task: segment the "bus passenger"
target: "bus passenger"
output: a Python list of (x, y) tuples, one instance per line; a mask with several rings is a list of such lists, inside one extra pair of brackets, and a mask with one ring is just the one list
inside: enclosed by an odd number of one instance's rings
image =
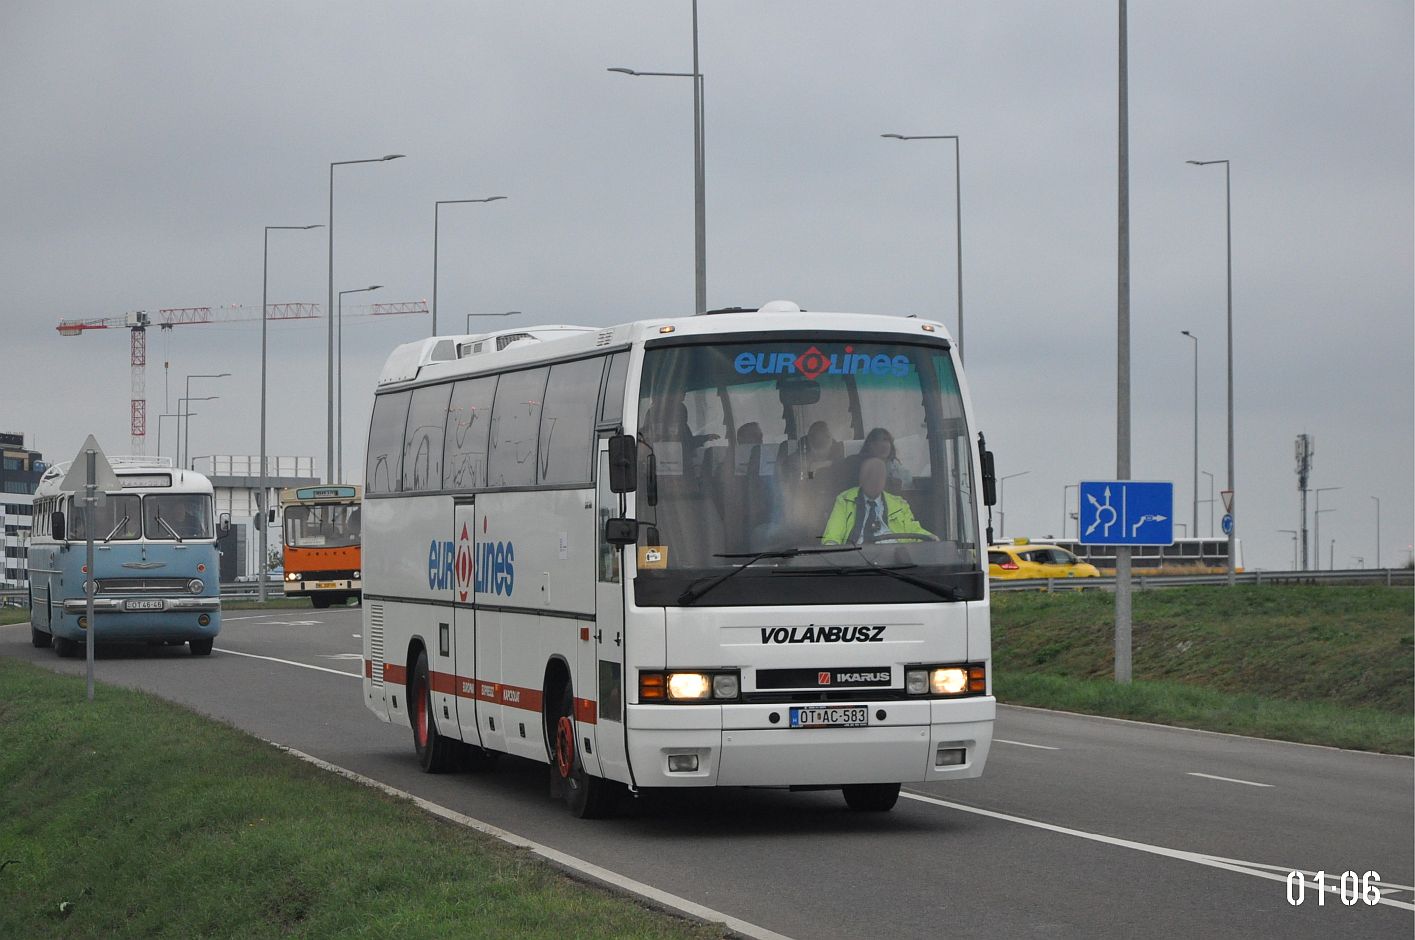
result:
[(870, 457), (877, 457), (885, 462), (887, 470), (887, 488), (892, 491), (898, 491), (912, 487), (913, 481), (912, 473), (899, 460), (891, 431), (882, 427), (876, 427), (868, 433), (858, 454), (843, 461), (840, 477), (842, 481), (856, 479), (862, 463)]
[(883, 457), (869, 456), (860, 463), (860, 484), (839, 493), (820, 540), (826, 544), (868, 544), (892, 534), (915, 534), (930, 540), (936, 539), (916, 519), (908, 502), (903, 497), (885, 491), (887, 468)]

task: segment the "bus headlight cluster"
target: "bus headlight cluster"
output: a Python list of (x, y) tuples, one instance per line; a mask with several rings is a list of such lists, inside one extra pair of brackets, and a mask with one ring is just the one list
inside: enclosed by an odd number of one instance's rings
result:
[(202, 579), (194, 578), (189, 581), (187, 586), (191, 594), (196, 595), (200, 594), (204, 589), (204, 583)]
[(952, 697), (984, 694), (986, 690), (986, 667), (982, 664), (959, 664), (944, 666), (913, 666), (906, 668), (905, 677), (906, 692), (910, 695), (931, 695), (937, 697)]
[(300, 573), (296, 572), (287, 572), (285, 575), (285, 579), (288, 581), (296, 581), (300, 580)]
[(680, 703), (733, 701), (739, 698), (740, 680), (737, 671), (646, 671), (639, 674), (639, 697), (641, 702), (659, 702)]

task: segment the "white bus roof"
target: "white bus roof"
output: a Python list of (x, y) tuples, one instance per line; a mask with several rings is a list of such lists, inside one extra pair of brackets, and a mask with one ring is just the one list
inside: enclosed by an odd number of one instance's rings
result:
[[(213, 493), (213, 487), (208, 478), (199, 472), (173, 467), (171, 459), (146, 456), (110, 456), (108, 460), (123, 490), (159, 490), (165, 492)], [(36, 497), (48, 496), (62, 492), (59, 487), (73, 461), (64, 461), (49, 465), (36, 488)]]
[(938, 321), (890, 315), (805, 311), (791, 301), (773, 301), (756, 310), (734, 310), (695, 316), (648, 319), (607, 327), (597, 327), (556, 324), (506, 329), (487, 333), (432, 337), (396, 347), (386, 361), (378, 381), (379, 387), (415, 381), (470, 374), (493, 368), (500, 369), (603, 348), (623, 346), (665, 335), (683, 336), (782, 331), (805, 333), (826, 329), (865, 332), (918, 333), (952, 342), (947, 329)]

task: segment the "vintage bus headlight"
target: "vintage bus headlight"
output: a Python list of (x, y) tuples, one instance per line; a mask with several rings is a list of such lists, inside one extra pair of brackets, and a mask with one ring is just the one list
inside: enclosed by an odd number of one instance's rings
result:
[(191, 594), (196, 595), (201, 593), (204, 589), (204, 583), (202, 579), (194, 578), (189, 581), (187, 586)]
[(300, 574), (297, 572), (287, 572), (284, 578), (288, 581), (296, 581), (300, 580)]

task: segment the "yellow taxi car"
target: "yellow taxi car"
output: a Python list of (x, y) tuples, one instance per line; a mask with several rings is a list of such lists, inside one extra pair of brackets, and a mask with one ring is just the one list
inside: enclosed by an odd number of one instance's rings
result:
[(1099, 572), (1094, 565), (1082, 561), (1069, 551), (1053, 545), (1032, 545), (1025, 539), (1019, 539), (1010, 544), (991, 544), (988, 549), (989, 577), (1001, 579), (1090, 578), (1099, 577)]

